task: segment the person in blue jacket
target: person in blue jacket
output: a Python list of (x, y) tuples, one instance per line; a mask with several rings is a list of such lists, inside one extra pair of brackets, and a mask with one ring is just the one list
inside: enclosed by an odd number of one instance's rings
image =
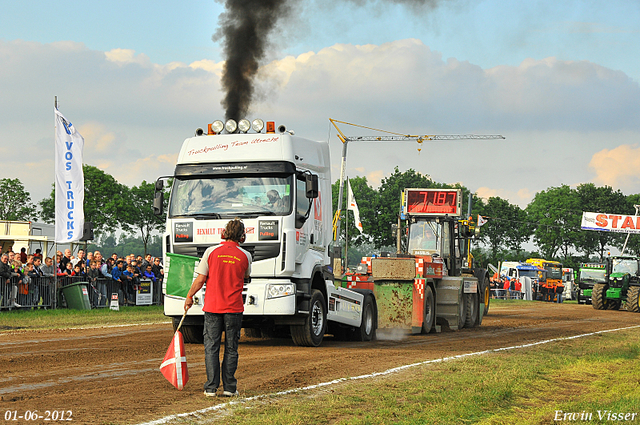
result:
[(112, 269), (111, 274), (113, 281), (116, 282), (116, 288), (118, 288), (119, 299), (119, 303), (122, 304), (127, 302), (125, 298), (126, 294), (126, 290), (125, 283), (126, 285), (126, 280), (122, 278), (124, 269), (124, 263), (122, 259), (116, 261), (116, 266)]

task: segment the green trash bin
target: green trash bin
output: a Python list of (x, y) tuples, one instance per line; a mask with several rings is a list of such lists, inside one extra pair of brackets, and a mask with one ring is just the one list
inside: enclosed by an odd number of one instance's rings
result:
[(82, 310), (91, 310), (91, 304), (89, 299), (88, 282), (76, 282), (62, 287), (61, 290), (66, 300), (67, 307), (71, 309)]

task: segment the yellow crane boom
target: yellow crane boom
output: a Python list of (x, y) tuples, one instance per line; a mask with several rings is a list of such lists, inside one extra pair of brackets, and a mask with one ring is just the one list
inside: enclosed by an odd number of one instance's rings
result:
[[(474, 134), (456, 135), (414, 135), (398, 133), (337, 120), (329, 118), (329, 120), (336, 129), (339, 137), (343, 144), (338, 205), (334, 221), (334, 240), (337, 240), (340, 233), (340, 214), (342, 207), (342, 199), (344, 191), (344, 183), (346, 167), (346, 162), (347, 146), (349, 142), (385, 142), (414, 141), (419, 144), (418, 151), (421, 152), (421, 144), (425, 141), (478, 139), (482, 140), (495, 139), (506, 139), (501, 135), (478, 135)], [(338, 127), (337, 123), (348, 125), (365, 129), (390, 134), (383, 136), (346, 136)]]

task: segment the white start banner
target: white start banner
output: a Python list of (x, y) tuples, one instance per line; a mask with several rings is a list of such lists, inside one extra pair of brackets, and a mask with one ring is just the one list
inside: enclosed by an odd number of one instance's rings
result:
[(582, 217), (581, 228), (584, 230), (589, 230), (615, 232), (622, 233), (636, 233), (640, 234), (640, 216), (616, 214), (599, 213), (587, 212), (583, 212)]
[(71, 123), (54, 107), (55, 119), (55, 239), (57, 243), (66, 243), (78, 241), (83, 237), (84, 217), (83, 205), (84, 199), (83, 154), (84, 139)]

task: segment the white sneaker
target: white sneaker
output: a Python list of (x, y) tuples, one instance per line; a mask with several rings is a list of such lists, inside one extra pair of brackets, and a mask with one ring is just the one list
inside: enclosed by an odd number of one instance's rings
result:
[(217, 395), (217, 393), (216, 392), (212, 392), (204, 391), (204, 395), (207, 397), (216, 397)]
[(223, 394), (221, 394), (225, 397), (235, 397), (239, 395), (239, 392), (236, 390), (235, 392), (223, 391)]

